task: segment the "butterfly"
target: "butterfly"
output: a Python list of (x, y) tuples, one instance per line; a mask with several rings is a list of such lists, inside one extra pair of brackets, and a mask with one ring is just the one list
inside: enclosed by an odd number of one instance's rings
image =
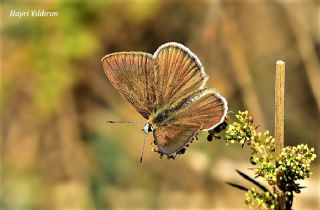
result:
[[(135, 109), (139, 113), (147, 120), (143, 129), (145, 136), (143, 151), (146, 140), (146, 135), (152, 132), (157, 150), (161, 157), (164, 155), (173, 158), (177, 155), (185, 152), (187, 146), (196, 138), (199, 131), (204, 131), (213, 129), (225, 121), (228, 108), (226, 99), (213, 89), (204, 86), (208, 78), (198, 57), (182, 44), (174, 42), (170, 42), (160, 46), (153, 55), (145, 52), (118, 52), (109, 54), (103, 57), (101, 61), (106, 75), (115, 88)], [(143, 152), (140, 160), (142, 163)]]

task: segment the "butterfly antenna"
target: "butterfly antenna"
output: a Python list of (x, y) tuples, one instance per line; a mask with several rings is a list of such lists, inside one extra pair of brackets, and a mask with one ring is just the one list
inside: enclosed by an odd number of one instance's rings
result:
[(133, 121), (129, 121), (121, 120), (117, 121), (113, 120), (106, 120), (106, 123), (109, 124), (117, 124), (115, 123), (120, 124), (134, 124), (141, 123), (143, 122)]
[(142, 150), (140, 159), (140, 163), (142, 164), (144, 152), (145, 149), (146, 139), (147, 134), (144, 135), (144, 140)]

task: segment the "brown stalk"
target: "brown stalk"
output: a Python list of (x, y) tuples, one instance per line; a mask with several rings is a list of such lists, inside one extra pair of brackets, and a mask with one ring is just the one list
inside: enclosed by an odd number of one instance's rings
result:
[[(277, 160), (279, 157), (281, 153), (282, 149), (284, 145), (284, 101), (285, 79), (285, 62), (279, 60), (276, 62), (276, 66), (275, 97), (275, 159)], [(280, 181), (278, 176), (277, 179), (277, 183), (276, 181), (275, 191), (277, 195), (277, 203), (276, 210), (285, 210), (285, 197), (283, 192), (280, 188)]]

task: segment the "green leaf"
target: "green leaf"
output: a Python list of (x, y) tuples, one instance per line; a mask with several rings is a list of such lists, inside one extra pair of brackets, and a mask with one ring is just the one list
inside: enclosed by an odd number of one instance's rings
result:
[(236, 169), (237, 173), (242, 177), (252, 183), (259, 188), (265, 192), (267, 192), (271, 193), (267, 188), (252, 178), (240, 171)]
[(227, 184), (238, 189), (245, 191), (249, 191), (249, 189), (240, 185), (229, 182), (226, 182), (226, 184)]

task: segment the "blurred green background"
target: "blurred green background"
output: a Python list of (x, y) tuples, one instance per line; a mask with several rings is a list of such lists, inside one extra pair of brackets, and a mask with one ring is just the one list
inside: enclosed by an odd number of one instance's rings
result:
[[(105, 125), (105, 119), (144, 120), (115, 90), (105, 76), (100, 60), (106, 54), (118, 51), (142, 51), (153, 53), (162, 43), (174, 41), (184, 44), (197, 54), (210, 78), (207, 83), (208, 87), (216, 88), (229, 102), (230, 110), (248, 109), (255, 116), (255, 121), (262, 131), (266, 129), (274, 130), (274, 80), (276, 59), (283, 59), (286, 63), (285, 140), (286, 145), (306, 143), (315, 148), (319, 157), (320, 127), (320, 14), (319, 1), (226, 1), (162, 1), (158, 0), (106, 1), (50, 1), (22, 2), (18, 1), (1, 1), (1, 154), (0, 208), (5, 210), (18, 209), (56, 209), (61, 210), (114, 209), (246, 209), (243, 193), (227, 186), (224, 181), (238, 182), (248, 186), (236, 175), (234, 168), (247, 172), (249, 167), (249, 151), (237, 145), (226, 146), (222, 141), (207, 142), (205, 133), (200, 136), (200, 140), (192, 144), (186, 154), (174, 160), (160, 160), (157, 154), (150, 151), (152, 138), (149, 134), (143, 166), (139, 162), (143, 138), (140, 125)], [(313, 165), (314, 175), (303, 183), (307, 187), (295, 200), (294, 209), (319, 209), (320, 189), (319, 161)], [(59, 17), (10, 17), (10, 10), (23, 11), (34, 9), (59, 12)]]

